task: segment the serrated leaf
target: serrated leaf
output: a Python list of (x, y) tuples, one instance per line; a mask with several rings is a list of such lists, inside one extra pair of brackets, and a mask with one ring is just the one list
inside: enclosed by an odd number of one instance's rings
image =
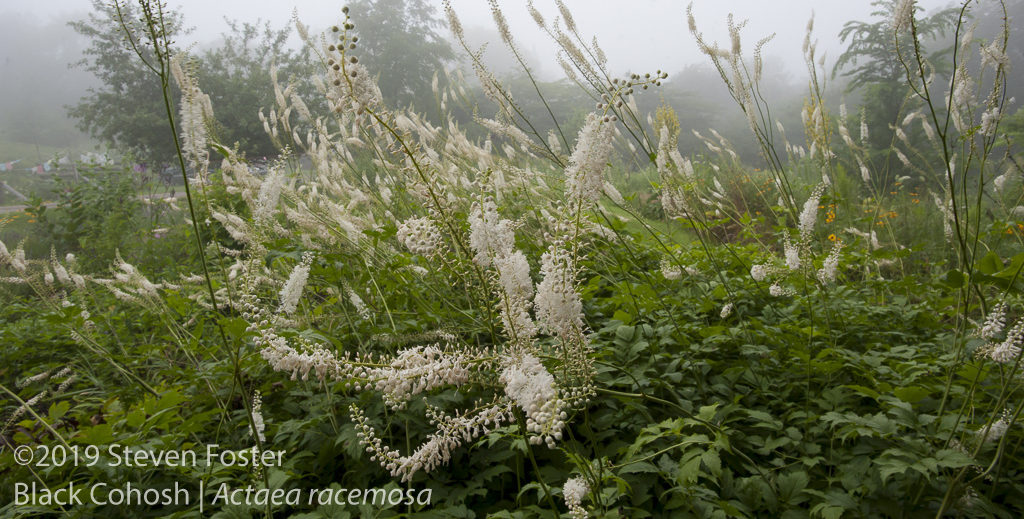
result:
[(777, 482), (780, 498), (785, 502), (790, 502), (806, 487), (809, 482), (809, 478), (805, 471), (793, 471), (779, 476)]
[(722, 471), (721, 464), (721, 460), (716, 450), (712, 449), (704, 452), (701, 457), (702, 461), (707, 468), (710, 474), (716, 477), (720, 476)]
[(619, 472), (619, 474), (646, 473), (655, 473), (659, 472), (659, 468), (650, 462), (642, 461), (637, 461), (639, 462), (630, 463), (623, 467)]

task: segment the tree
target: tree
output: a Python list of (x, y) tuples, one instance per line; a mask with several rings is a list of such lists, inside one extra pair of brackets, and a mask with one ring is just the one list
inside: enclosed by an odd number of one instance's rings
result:
[[(908, 108), (906, 104), (910, 91), (906, 79), (906, 71), (900, 59), (911, 60), (913, 55), (913, 38), (907, 26), (895, 27), (894, 19), (902, 3), (898, 0), (873, 0), (872, 5), (878, 8), (870, 14), (879, 20), (873, 22), (859, 21), (848, 21), (838, 35), (843, 43), (849, 41), (849, 46), (839, 57), (833, 69), (833, 75), (840, 74), (849, 78), (848, 91), (860, 90), (866, 123), (870, 129), (868, 147), (870, 160), (883, 170), (899, 169), (900, 165), (890, 151), (895, 133), (893, 128), (899, 125)], [(934, 43), (956, 25), (958, 9), (947, 8), (928, 16), (916, 17), (917, 33), (922, 46)], [(949, 72), (945, 57), (951, 49), (940, 45), (940, 49), (928, 55), (929, 64), (939, 73)], [(922, 9), (912, 4), (915, 12)]]
[[(219, 142), (229, 146), (237, 145), (239, 151), (250, 157), (275, 155), (277, 151), (258, 117), (259, 109), (273, 107), (275, 100), (270, 68), (277, 67), (279, 81), (283, 82), (313, 75), (312, 63), (303, 59), (302, 54), (287, 47), (288, 27), (277, 30), (271, 28), (269, 22), (252, 24), (226, 20), (231, 32), (224, 34), (220, 45), (203, 52), (198, 64), (200, 88), (210, 96), (216, 120), (214, 135)], [(313, 91), (311, 86), (301, 93), (306, 100), (314, 97)]]
[[(114, 9), (100, 0), (93, 0), (94, 10), (88, 19), (69, 23), (75, 30), (92, 40), (80, 65), (97, 77), (101, 86), (91, 89), (68, 113), (78, 120), (79, 128), (112, 147), (149, 163), (160, 164), (170, 160), (175, 152), (168, 126), (159, 80), (125, 43), (124, 33)], [(311, 77), (312, 64), (303, 58), (303, 53), (287, 48), (288, 28), (276, 30), (267, 23), (240, 23), (227, 20), (229, 30), (218, 45), (202, 52), (193, 59), (201, 89), (210, 96), (216, 121), (213, 133), (217, 140), (251, 157), (274, 155), (276, 150), (259, 119), (259, 110), (274, 106), (274, 92), (270, 70), (277, 66), (279, 80), (286, 83), (290, 77)], [(165, 18), (171, 39), (184, 35), (182, 15), (165, 9)], [(121, 2), (125, 23), (135, 23), (141, 16), (130, 2)], [(147, 47), (140, 47), (143, 54), (151, 52)]]
[[(128, 45), (113, 5), (101, 0), (92, 0), (93, 8), (86, 20), (68, 22), (75, 31), (91, 40), (89, 47), (84, 51), (86, 57), (76, 63), (97, 77), (101, 85), (90, 89), (87, 95), (69, 109), (69, 115), (77, 120), (77, 127), (113, 148), (130, 153), (141, 160), (156, 164), (167, 161), (174, 153), (173, 139), (169, 133), (159, 80), (146, 67)], [(165, 19), (168, 35), (172, 38), (184, 35), (182, 16), (175, 11), (165, 10)], [(126, 1), (122, 6), (124, 22), (128, 24), (139, 24), (140, 12)], [(151, 49), (139, 48), (144, 53), (151, 53)]]
[[(849, 39), (849, 46), (839, 57), (833, 69), (833, 74), (839, 73), (850, 78), (849, 89), (854, 89), (876, 83), (904, 83), (905, 71), (899, 60), (899, 55), (909, 60), (913, 53), (911, 34), (905, 27), (899, 29), (899, 47), (897, 47), (897, 32), (893, 25), (893, 19), (900, 4), (899, 0), (873, 0), (872, 5), (878, 7), (870, 15), (881, 19), (872, 23), (861, 21), (848, 21), (838, 35), (844, 44)], [(957, 9), (947, 8), (928, 16), (917, 18), (917, 32), (923, 42), (945, 35), (950, 28), (956, 25)], [(942, 63), (942, 55), (948, 52), (948, 47), (932, 54), (929, 58), (936, 65)], [(923, 10), (914, 4), (915, 11)]]
[(441, 70), (448, 61), (454, 59), (454, 54), (449, 43), (435, 31), (442, 24), (435, 16), (434, 7), (424, 0), (357, 0), (350, 5), (349, 13), (355, 26), (355, 34), (359, 37), (358, 50), (361, 59), (372, 73), (378, 75), (378, 84), (385, 100), (390, 103), (403, 105), (432, 98), (430, 86), (435, 72)]

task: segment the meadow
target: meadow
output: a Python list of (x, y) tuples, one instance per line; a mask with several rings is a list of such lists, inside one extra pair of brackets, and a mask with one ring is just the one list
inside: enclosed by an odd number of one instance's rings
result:
[[(58, 191), (57, 207), (0, 216), (0, 394), (0, 516), (147, 517), (785, 517), (1020, 517), (1024, 512), (1021, 349), (1024, 344), (1024, 193), (1019, 150), (999, 125), (1012, 110), (1006, 91), (1008, 28), (1002, 39), (974, 41), (963, 9), (958, 12), (950, 70), (934, 66), (921, 47), (913, 1), (903, 0), (888, 23), (909, 92), (886, 150), (871, 148), (865, 110), (825, 99), (827, 71), (810, 26), (803, 50), (810, 80), (799, 127), (783, 127), (760, 88), (764, 39), (752, 45), (730, 17), (728, 46), (706, 42), (692, 13), (688, 29), (745, 117), (759, 160), (744, 161), (731, 141), (710, 128), (694, 133), (706, 152), (681, 155), (679, 115), (668, 105), (643, 114), (636, 101), (668, 78), (660, 69), (615, 76), (600, 49), (559, 0), (548, 13), (529, 6), (536, 22), (556, 43), (580, 95), (592, 98), (592, 111), (571, 119), (528, 120), (519, 99), (542, 94), (541, 87), (510, 91), (465, 44), (459, 15), (445, 5), (446, 24), (474, 63), (481, 100), (458, 74), (435, 72), (435, 106), (424, 112), (389, 102), (360, 58), (359, 12), (351, 12), (320, 36), (296, 21), (296, 31), (317, 62), (316, 99), (303, 98), (294, 81), (274, 75), (274, 106), (254, 107), (281, 154), (263, 171), (214, 135), (217, 107), (163, 31), (160, 6), (142, 1), (142, 21), (122, 20), (123, 28), (163, 83), (186, 199), (142, 201), (127, 168), (95, 170), (94, 181)], [(493, 19), (509, 49), (520, 45), (497, 7)], [(472, 130), (448, 114), (475, 106)]]

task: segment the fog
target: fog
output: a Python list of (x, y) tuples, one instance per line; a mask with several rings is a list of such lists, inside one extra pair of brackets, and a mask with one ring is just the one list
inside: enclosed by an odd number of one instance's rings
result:
[[(92, 7), (88, 0), (49, 0), (45, 2), (21, 2), (0, 7), (0, 70), (5, 79), (0, 104), (0, 139), (47, 147), (90, 147), (89, 143), (67, 118), (65, 106), (73, 105), (97, 81), (88, 73), (68, 65), (81, 58), (81, 49), (89, 43), (66, 25), (67, 20), (83, 19)], [(692, 5), (696, 20), (707, 41), (728, 43), (727, 14), (748, 22), (742, 32), (748, 53), (758, 39), (774, 33), (775, 37), (765, 50), (768, 77), (774, 78), (774, 92), (804, 93), (806, 72), (800, 52), (808, 20), (814, 15), (814, 38), (831, 63), (844, 47), (837, 37), (842, 25), (851, 20), (870, 20), (873, 8), (869, 1), (850, 2), (803, 0), (768, 2), (757, 0), (700, 1)], [(659, 0), (635, 0), (628, 2), (605, 0), (565, 0), (584, 38), (596, 37), (607, 56), (611, 73), (667, 71), (677, 91), (683, 92), (715, 87), (702, 82), (689, 86), (685, 71), (709, 61), (699, 53), (686, 25), (686, 2)], [(245, 22), (268, 21), (275, 27), (284, 27), (295, 16), (317, 32), (341, 19), (341, 2), (322, 0), (296, 2), (179, 0), (170, 2), (170, 7), (181, 12), (191, 32), (177, 44), (197, 50), (214, 45), (227, 29), (225, 18)], [(537, 27), (522, 1), (499, 0), (517, 43), (541, 81), (554, 81), (564, 76), (554, 58), (558, 47)], [(512, 62), (497, 34), (488, 3), (482, 0), (451, 0), (473, 46), (488, 43), (485, 60), (500, 75), (513, 72)], [(538, 0), (534, 3), (550, 23), (559, 16), (555, 1)], [(949, 3), (939, 0), (922, 0), (917, 3), (928, 13)], [(720, 92), (694, 92), (706, 96), (723, 96)], [(436, 17), (443, 19), (439, 2), (430, 2), (437, 7)], [(352, 20), (358, 24), (359, 12), (351, 12)], [(450, 32), (443, 27), (439, 31), (448, 38)]]
[[(671, 0), (635, 0), (628, 2), (608, 0), (565, 0), (585, 37), (596, 36), (607, 55), (613, 71), (642, 70), (680, 70), (689, 64), (703, 61), (687, 29), (686, 18), (687, 2)], [(779, 57), (789, 73), (802, 74), (800, 51), (807, 22), (813, 15), (819, 48), (834, 57), (843, 49), (837, 35), (843, 24), (851, 20), (867, 20), (875, 8), (866, 0), (849, 1), (789, 0), (782, 2), (767, 2), (760, 0), (699, 1), (693, 2), (693, 10), (700, 29), (709, 41), (727, 41), (726, 16), (732, 12), (738, 20), (748, 20), (744, 35), (752, 43), (773, 33), (777, 34), (766, 52)], [(275, 26), (284, 25), (296, 14), (302, 22), (314, 28), (326, 26), (340, 19), (343, 2), (327, 0), (275, 1), (219, 0), (171, 0), (168, 5), (184, 14), (187, 25), (194, 29), (190, 36), (191, 43), (199, 44), (215, 40), (225, 29), (224, 18), (241, 21), (269, 20)], [(525, 1), (500, 0), (499, 3), (522, 49), (539, 58), (538, 67), (547, 78), (559, 75), (560, 70), (553, 58), (556, 47), (538, 28), (528, 13)], [(29, 15), (44, 23), (79, 17), (91, 7), (87, 0), (50, 0), (46, 2), (29, 2), (6, 6), (4, 17)], [(452, 0), (452, 5), (467, 28), (494, 29), (488, 3), (483, 0)], [(550, 20), (559, 14), (553, 1), (537, 0), (534, 5)], [(945, 0), (922, 0), (917, 3), (927, 13), (953, 4)], [(501, 42), (493, 40), (491, 50), (499, 50)], [(352, 13), (357, 22), (359, 13)]]

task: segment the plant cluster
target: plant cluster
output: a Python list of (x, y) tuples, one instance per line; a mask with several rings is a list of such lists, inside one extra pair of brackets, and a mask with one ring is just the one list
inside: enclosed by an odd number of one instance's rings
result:
[[(142, 1), (143, 24), (121, 23), (160, 83), (188, 200), (177, 243), (195, 249), (196, 258), (180, 268), (150, 271), (115, 254), (109, 270), (86, 269), (74, 254), (30, 257), (22, 245), (0, 245), (2, 280), (22, 294), (3, 310), (0, 338), (16, 346), (0, 389), (11, 398), (0, 438), (4, 445), (120, 445), (155, 448), (217, 443), (253, 453), (284, 449), (288, 457), (281, 466), (162, 468), (147, 473), (153, 487), (218, 482), (269, 489), (343, 487), (433, 488), (438, 501), (383, 510), (341, 510), (341, 505), (224, 507), (218, 513), (326, 517), (353, 514), (525, 517), (891, 517), (1020, 515), (1024, 490), (1021, 455), (1022, 271), (1020, 169), (1001, 140), (1009, 38), (979, 44), (961, 30), (970, 0), (959, 11), (952, 70), (943, 76), (922, 48), (913, 0), (894, 3), (888, 27), (911, 98), (897, 136), (914, 124), (928, 134), (929, 150), (914, 148), (902, 137), (892, 151), (942, 158), (904, 179), (866, 159), (868, 121), (854, 140), (845, 106), (833, 117), (824, 96), (824, 66), (809, 23), (804, 53), (810, 77), (803, 143), (790, 141), (761, 92), (763, 38), (746, 57), (739, 22), (729, 17), (730, 47), (706, 42), (691, 11), (689, 28), (743, 112), (763, 158), (757, 169), (744, 164), (728, 139), (712, 129), (694, 134), (709, 153), (685, 157), (678, 151), (678, 119), (668, 107), (645, 123), (636, 98), (667, 79), (663, 72), (615, 76), (596, 40), (586, 40), (565, 3), (554, 21), (529, 4), (534, 21), (556, 42), (567, 73), (595, 103), (572, 140), (550, 109), (552, 129), (545, 134), (465, 41), (457, 13), (445, 4), (449, 27), (468, 53), (494, 115), (475, 113), (479, 138), (448, 117), (437, 120), (390, 102), (362, 57), (358, 9), (344, 8), (342, 21), (318, 36), (296, 21), (296, 29), (319, 65), (312, 100), (272, 70), (274, 103), (259, 114), (266, 133), (284, 155), (261, 173), (215, 133), (218, 110), (182, 54), (170, 44), (160, 5)], [(107, 465), (55, 468), (45, 473), (14, 465), (7, 449), (0, 453), (6, 477), (61, 485), (76, 481), (127, 480), (139, 474)], [(498, 4), (490, 3), (504, 42), (530, 73)], [(642, 160), (648, 185), (634, 190), (615, 173)], [(38, 512), (139, 514), (138, 509), (92, 506)], [(466, 99), (455, 81), (433, 87), (437, 99)], [(973, 59), (983, 72), (974, 78), (964, 64)], [(922, 244), (907, 239), (929, 232), (937, 238)], [(172, 79), (182, 95), (172, 111)], [(531, 79), (532, 91), (547, 105), (541, 86)], [(921, 256), (934, 262), (929, 269), (912, 265)], [(916, 225), (899, 215), (920, 210)], [(25, 511), (7, 504), (2, 515)]]

